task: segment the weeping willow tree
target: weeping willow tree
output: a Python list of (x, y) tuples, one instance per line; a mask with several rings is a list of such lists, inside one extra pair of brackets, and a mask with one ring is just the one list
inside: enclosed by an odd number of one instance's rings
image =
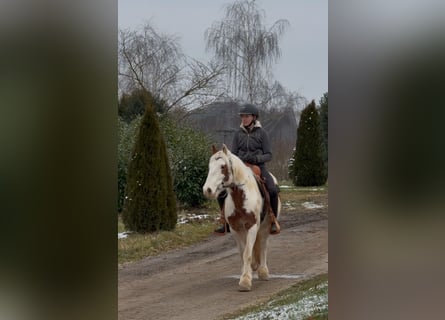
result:
[(226, 14), (223, 20), (215, 22), (205, 33), (207, 51), (213, 51), (217, 60), (225, 65), (227, 74), (227, 90), (234, 97), (255, 102), (257, 97), (262, 95), (256, 92), (267, 86), (271, 73), (272, 63), (277, 62), (281, 55), (279, 40), (289, 25), (288, 21), (283, 19), (277, 20), (269, 29), (264, 25), (265, 15), (264, 11), (259, 9), (254, 0), (243, 0), (234, 2), (226, 7)]

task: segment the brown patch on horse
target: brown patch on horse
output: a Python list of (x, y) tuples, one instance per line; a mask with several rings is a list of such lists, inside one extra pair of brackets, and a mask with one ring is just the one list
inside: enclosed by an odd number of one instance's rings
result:
[(239, 231), (244, 228), (248, 231), (256, 222), (255, 214), (252, 212), (248, 212), (243, 208), (243, 204), (245, 199), (245, 194), (243, 190), (236, 187), (232, 189), (231, 196), (233, 200), (235, 208), (234, 213), (230, 216), (228, 218), (230, 226), (236, 231)]
[(229, 180), (229, 175), (228, 166), (226, 165), (222, 165), (221, 167), (221, 171), (224, 176), (224, 179), (222, 180), (227, 181)]

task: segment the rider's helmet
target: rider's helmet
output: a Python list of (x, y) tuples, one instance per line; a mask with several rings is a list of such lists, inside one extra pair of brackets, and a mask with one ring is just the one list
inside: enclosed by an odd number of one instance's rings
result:
[(239, 115), (248, 114), (254, 115), (257, 119), (259, 116), (259, 112), (258, 108), (255, 105), (247, 103), (242, 105), (239, 111)]

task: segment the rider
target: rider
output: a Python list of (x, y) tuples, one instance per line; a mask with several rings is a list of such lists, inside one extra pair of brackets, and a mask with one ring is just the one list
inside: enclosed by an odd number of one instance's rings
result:
[[(266, 170), (265, 163), (272, 159), (272, 155), (268, 135), (266, 131), (262, 127), (258, 120), (259, 114), (258, 108), (254, 105), (248, 103), (241, 106), (239, 113), (241, 120), (240, 129), (235, 133), (232, 144), (231, 152), (239, 157), (243, 161), (258, 166), (261, 170), (261, 175), (265, 180), (267, 189), (269, 193), (271, 207), (274, 215), (277, 217), (278, 203), (278, 191), (274, 181), (270, 173)], [(224, 190), (218, 197), (218, 201), (221, 211), (227, 194)], [(225, 228), (229, 229), (228, 225), (223, 225), (214, 231), (218, 233), (225, 233)], [(270, 233), (273, 234), (278, 232), (275, 222), (272, 223)]]

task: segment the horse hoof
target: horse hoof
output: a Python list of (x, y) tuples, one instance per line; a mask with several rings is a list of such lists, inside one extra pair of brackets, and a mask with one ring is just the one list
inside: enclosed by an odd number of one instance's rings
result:
[(246, 292), (251, 290), (251, 279), (249, 282), (249, 279), (241, 279), (239, 283), (239, 291)]
[(239, 285), (239, 291), (242, 292), (247, 292), (251, 291), (251, 286), (247, 287), (246, 287)]
[(258, 271), (258, 278), (261, 280), (265, 281), (269, 280), (269, 273), (267, 268), (260, 268)]

